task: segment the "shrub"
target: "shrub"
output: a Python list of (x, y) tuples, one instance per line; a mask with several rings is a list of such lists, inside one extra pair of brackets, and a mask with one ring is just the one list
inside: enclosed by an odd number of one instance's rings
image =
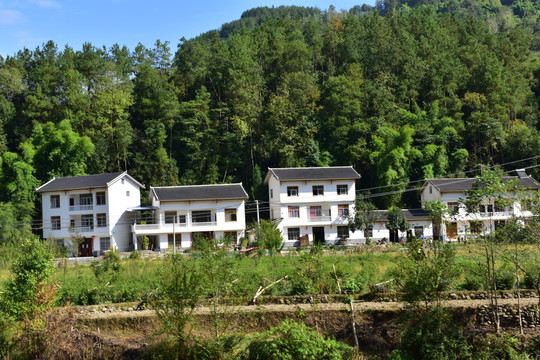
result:
[(253, 342), (248, 348), (249, 354), (248, 358), (261, 360), (270, 359), (292, 360), (313, 359), (327, 360), (334, 359), (352, 359), (354, 354), (354, 349), (345, 344), (332, 339), (326, 339), (319, 334), (302, 323), (295, 322), (289, 319), (285, 319), (280, 325), (269, 330), (259, 339)]

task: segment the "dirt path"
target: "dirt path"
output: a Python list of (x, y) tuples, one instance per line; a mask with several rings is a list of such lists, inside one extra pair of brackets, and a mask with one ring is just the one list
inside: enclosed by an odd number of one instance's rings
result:
[[(247, 306), (236, 306), (228, 307), (230, 311), (243, 313), (256, 312), (286, 312), (311, 311), (346, 311), (350, 310), (349, 305), (344, 303), (319, 303), (317, 304), (294, 304), (290, 305), (280, 304), (259, 305)], [(139, 311), (123, 311), (87, 313), (77, 315), (82, 319), (102, 319), (116, 317), (132, 318), (135, 317), (150, 317), (155, 315), (155, 310), (143, 310)], [(397, 310), (404, 309), (410, 306), (407, 302), (371, 302), (355, 301), (354, 304), (355, 311), (360, 312), (374, 310)], [(489, 306), (489, 302), (486, 298), (481, 300), (448, 300), (444, 302), (444, 306), (454, 308), (478, 308), (482, 306)], [(535, 305), (539, 303), (537, 298), (522, 298), (520, 301), (522, 306)], [(517, 299), (498, 299), (499, 306), (510, 305), (517, 305)], [(203, 315), (212, 313), (212, 309), (208, 307), (197, 307), (193, 313)]]

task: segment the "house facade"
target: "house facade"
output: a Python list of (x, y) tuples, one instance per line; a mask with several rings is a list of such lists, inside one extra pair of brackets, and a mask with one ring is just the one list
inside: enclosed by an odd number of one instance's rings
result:
[(219, 239), (225, 236), (232, 238), (237, 242), (244, 234), (245, 228), (245, 200), (248, 196), (241, 183), (233, 184), (182, 186), (158, 187), (151, 187), (148, 202), (151, 206), (134, 208), (132, 210), (135, 216), (132, 228), (134, 241), (139, 249), (142, 245), (143, 237), (147, 237), (152, 248), (161, 250), (175, 247), (182, 250), (190, 248), (197, 236), (209, 237)]
[[(422, 207), (428, 201), (439, 201), (449, 209), (443, 217), (440, 234), (446, 240), (466, 240), (469, 235), (473, 234), (488, 233), (509, 219), (531, 217), (531, 213), (525, 209), (517, 198), (504, 207), (495, 201), (487, 199), (482, 202), (477, 210), (473, 212), (467, 210), (463, 203), (467, 198), (468, 191), (472, 190), (477, 178), (446, 178), (442, 179), (430, 179), (426, 180), (420, 191)], [(529, 191), (539, 191), (540, 185), (536, 180), (526, 174), (524, 170), (518, 170), (518, 176), (506, 176), (501, 178), (502, 182), (516, 181), (518, 186)], [(435, 234), (439, 232), (436, 228)]]
[[(71, 252), (84, 256), (90, 256), (95, 252), (101, 252), (112, 248), (122, 251), (132, 250), (131, 223), (127, 209), (140, 204), (140, 189), (145, 187), (125, 172), (107, 174), (54, 178), (35, 190), (41, 194), (42, 205), (43, 239), (56, 239), (58, 243), (64, 246), (71, 247)], [(78, 249), (72, 247), (77, 245)]]
[[(364, 238), (369, 237), (371, 240), (381, 242), (399, 242), (407, 240), (407, 231), (403, 232), (398, 230), (389, 231), (388, 226), (388, 210), (376, 210), (373, 217), (374, 222), (367, 230), (363, 232)], [(431, 238), (433, 235), (433, 228), (431, 219), (429, 213), (422, 209), (401, 209), (401, 214), (407, 221), (409, 225), (409, 231), (415, 238)]]
[(269, 168), (264, 182), (269, 188), (270, 218), (277, 223), (287, 247), (311, 244), (334, 244), (346, 239), (348, 243), (361, 243), (363, 238), (361, 231), (349, 232), (348, 217), (354, 210), (356, 194), (356, 182), (361, 176), (350, 166), (334, 167), (288, 168)]

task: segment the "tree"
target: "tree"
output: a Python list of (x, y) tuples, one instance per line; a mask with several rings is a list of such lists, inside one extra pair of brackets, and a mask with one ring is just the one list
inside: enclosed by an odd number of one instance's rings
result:
[(284, 245), (283, 239), (281, 235), (281, 231), (278, 229), (276, 224), (271, 220), (262, 219), (259, 223), (254, 225), (255, 231), (255, 238), (256, 246), (269, 250), (271, 254), (282, 252), (281, 251)]
[[(371, 228), (372, 228), (374, 223), (380, 218), (380, 214), (376, 211), (376, 207), (372, 202), (368, 200), (363, 198), (357, 197), (355, 201), (355, 205), (353, 215), (348, 218), (349, 229), (353, 232), (360, 230), (365, 232)], [(369, 238), (366, 237), (366, 245), (369, 241)]]
[(435, 240), (442, 240), (442, 226), (445, 216), (449, 214), (449, 210), (447, 206), (443, 204), (438, 200), (425, 202), (424, 201), (423, 206), (424, 210), (428, 212), (432, 223), (433, 229), (433, 236)]
[(401, 211), (400, 208), (394, 206), (390, 208), (387, 212), (387, 223), (386, 227), (390, 232), (391, 240), (398, 241), (398, 231), (405, 232), (409, 230), (410, 226), (405, 216)]
[(469, 216), (477, 217), (483, 224), (481, 234), (474, 239), (483, 251), (483, 260), (482, 264), (488, 289), (491, 310), (493, 314), (495, 328), (498, 333), (500, 329), (500, 316), (498, 306), (497, 281), (498, 272), (497, 261), (499, 254), (501, 242), (496, 232), (496, 224), (493, 218), (493, 211), (488, 212), (487, 218), (484, 222), (485, 215), (480, 214), (482, 207), (502, 208), (512, 205), (515, 200), (514, 194), (516, 193), (517, 185), (515, 181), (503, 180), (500, 173), (493, 171), (484, 171), (481, 176), (477, 177), (473, 185), (471, 190), (467, 192), (467, 197), (464, 202)]

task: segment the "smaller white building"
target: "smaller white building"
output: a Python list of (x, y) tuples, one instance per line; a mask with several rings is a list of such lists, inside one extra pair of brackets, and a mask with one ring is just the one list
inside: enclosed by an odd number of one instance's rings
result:
[[(112, 248), (122, 251), (132, 250), (131, 223), (126, 209), (140, 205), (140, 189), (145, 187), (125, 172), (116, 173), (55, 178), (35, 190), (41, 194), (42, 206), (43, 235), (44, 239), (56, 239), (59, 244), (69, 247), (76, 243), (72, 240), (77, 238), (78, 248), (78, 255), (83, 256), (91, 256), (96, 252), (101, 252)], [(71, 253), (75, 254), (77, 249), (71, 248)]]
[(236, 242), (244, 235), (245, 227), (245, 200), (248, 196), (241, 183), (233, 184), (157, 187), (151, 187), (148, 202), (151, 206), (145, 207), (136, 207), (132, 209), (135, 215), (134, 223), (132, 227), (135, 242), (139, 249), (143, 245), (143, 237), (148, 237), (151, 247), (157, 250), (172, 248), (186, 249), (192, 247), (194, 235), (219, 239), (225, 236), (233, 238)]
[[(374, 218), (375, 220), (370, 228), (363, 233), (364, 237), (365, 238), (369, 237), (371, 240), (381, 242), (399, 242), (407, 240), (407, 231), (403, 232), (398, 230), (390, 231), (388, 228), (388, 210), (376, 210), (374, 213)], [(433, 227), (429, 213), (422, 209), (401, 209), (401, 214), (407, 221), (409, 225), (409, 231), (411, 235), (417, 238), (432, 238), (433, 234)]]
[[(469, 191), (473, 189), (473, 184), (478, 180), (474, 178), (440, 178), (440, 179), (427, 179), (420, 191), (422, 207), (428, 201), (439, 201), (448, 208), (448, 213), (444, 215), (440, 233), (444, 239), (451, 240), (467, 239), (470, 234), (488, 233), (498, 226), (504, 224), (508, 219), (529, 217), (533, 215), (523, 207), (518, 198), (511, 202), (511, 206), (502, 206), (495, 200), (486, 200), (481, 204), (476, 212), (468, 212), (463, 203), (467, 199)], [(536, 180), (526, 174), (524, 170), (517, 170), (518, 176), (506, 176), (501, 178), (502, 182), (515, 181), (525, 191), (540, 191), (540, 185)], [(508, 193), (509, 197), (514, 195)]]
[(362, 242), (363, 235), (359, 230), (353, 233), (349, 231), (348, 218), (354, 210), (356, 195), (356, 181), (361, 176), (350, 166), (331, 167), (287, 168), (269, 168), (264, 182), (269, 187), (270, 218), (276, 221), (284, 239), (286, 247), (320, 243), (321, 244), (334, 244), (346, 239), (348, 243)]

